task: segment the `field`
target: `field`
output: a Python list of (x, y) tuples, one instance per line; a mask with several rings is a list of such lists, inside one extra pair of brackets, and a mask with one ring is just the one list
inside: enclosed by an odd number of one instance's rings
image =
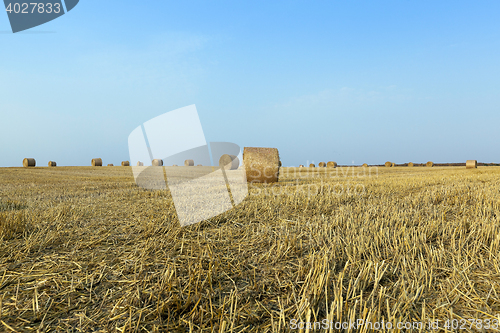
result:
[[(434, 332), (496, 332), (500, 313), (500, 167), (486, 166), (470, 170), (460, 167), (338, 168), (334, 169), (282, 168), (278, 186), (260, 185), (251, 188), (249, 196), (236, 208), (204, 222), (181, 228), (168, 190), (150, 191), (136, 187), (130, 167), (0, 168), (0, 330), (23, 332), (45, 331), (66, 332), (329, 332), (369, 332), (380, 323), (393, 325), (391, 332), (429, 332), (428, 323), (440, 325)], [(335, 324), (358, 320), (372, 323), (356, 327), (335, 328)], [(309, 329), (305, 322), (321, 322), (330, 326), (326, 330)], [(397, 323), (410, 326), (398, 330)]]

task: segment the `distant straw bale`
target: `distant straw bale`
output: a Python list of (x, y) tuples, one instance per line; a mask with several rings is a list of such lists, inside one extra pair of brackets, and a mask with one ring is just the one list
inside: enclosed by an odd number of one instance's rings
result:
[(467, 160), (466, 163), (466, 169), (470, 169), (477, 168), (477, 160)]
[(48, 163), (48, 167), (56, 167), (57, 165), (55, 161), (49, 161)]
[(219, 162), (219, 167), (224, 169), (227, 170), (233, 170), (238, 169), (239, 165), (239, 161), (238, 157), (234, 155), (225, 154), (220, 157)]
[(368, 167), (368, 165), (369, 164), (365, 163), (361, 166), (364, 167)]
[(154, 166), (163, 166), (163, 160), (159, 159), (153, 159), (152, 164)]
[(243, 156), (243, 163), (245, 167), (247, 181), (251, 183), (271, 183), (278, 182), (279, 172), (279, 154), (278, 149), (274, 148), (244, 147)]
[(198, 164), (197, 166), (204, 166), (202, 164)]
[(184, 166), (194, 166), (194, 161), (192, 159), (188, 159), (184, 161)]
[(122, 161), (121, 164), (121, 166), (130, 166), (130, 165), (129, 161)]
[(114, 164), (107, 164), (108, 167), (110, 167), (114, 166)]
[(299, 168), (303, 168), (305, 166), (303, 165), (299, 165)]
[(140, 161), (138, 161), (137, 164), (137, 166), (144, 166), (144, 163)]
[(34, 167), (36, 166), (36, 162), (34, 158), (24, 158), (23, 161), (23, 167)]
[(337, 166), (337, 162), (331, 161), (329, 161), (326, 165), (326, 167), (331, 168), (336, 168)]
[(412, 167), (415, 165), (411, 162), (409, 162), (408, 165), (408, 167)]
[(91, 164), (93, 166), (102, 166), (102, 159), (100, 158), (94, 158), (96, 159), (92, 159)]
[(433, 167), (434, 165), (435, 164), (431, 161), (429, 161), (426, 163), (426, 167)]
[(320, 162), (318, 165), (318, 167), (325, 167), (328, 165), (324, 162)]
[(314, 162), (313, 164), (312, 162), (309, 166), (310, 168), (314, 168), (315, 166)]
[(385, 167), (391, 167), (393, 163), (389, 161), (388, 160), (385, 164)]

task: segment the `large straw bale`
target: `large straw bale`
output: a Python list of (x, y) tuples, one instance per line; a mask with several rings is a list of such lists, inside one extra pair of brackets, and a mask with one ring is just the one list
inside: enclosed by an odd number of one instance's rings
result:
[(299, 165), (299, 168), (303, 168), (305, 166), (303, 165)]
[(159, 159), (153, 159), (152, 164), (154, 166), (163, 166), (163, 160)]
[(466, 169), (470, 169), (477, 168), (477, 160), (467, 160), (466, 163)]
[(245, 167), (247, 181), (253, 183), (271, 183), (278, 182), (279, 170), (279, 154), (278, 149), (274, 148), (244, 147), (243, 156), (243, 163)]
[(365, 163), (361, 166), (366, 167), (368, 167), (368, 165), (369, 164)]
[(325, 167), (328, 165), (324, 162), (320, 162), (318, 165), (318, 167)]
[(385, 163), (385, 167), (390, 167), (394, 164), (392, 162), (388, 161)]
[(239, 161), (238, 157), (234, 155), (225, 154), (220, 157), (219, 162), (219, 167), (224, 169), (227, 170), (234, 170), (238, 169), (239, 165)]
[(426, 163), (426, 167), (433, 167), (434, 165), (435, 164), (431, 161), (429, 161)]
[(114, 164), (109, 164), (106, 166), (110, 167), (114, 166)]
[(54, 161), (49, 161), (48, 163), (48, 167), (56, 167), (57, 165), (58, 164)]
[(411, 162), (409, 162), (408, 165), (408, 167), (412, 167), (415, 165)]
[(140, 161), (138, 161), (137, 164), (137, 166), (144, 166), (144, 163)]
[(23, 167), (34, 167), (36, 166), (36, 162), (34, 158), (24, 158), (23, 161)]
[(94, 166), (102, 166), (102, 159), (100, 158), (94, 158), (93, 160), (92, 158), (91, 165)]
[(312, 168), (316, 167), (314, 163), (312, 163), (308, 166), (311, 168)]
[(191, 159), (187, 159), (186, 161), (185, 159), (184, 166), (194, 166), (194, 161)]
[(130, 166), (130, 165), (129, 161), (122, 161), (121, 164), (121, 166)]

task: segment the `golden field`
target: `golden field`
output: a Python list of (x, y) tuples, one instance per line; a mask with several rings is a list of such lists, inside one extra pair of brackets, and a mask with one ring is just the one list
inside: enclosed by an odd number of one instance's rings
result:
[[(35, 332), (239, 332), (374, 332), (373, 323), (392, 324), (391, 332), (429, 332), (429, 328), (418, 327), (418, 323), (439, 323), (434, 332), (496, 332), (500, 319), (500, 167), (482, 167), (468, 171), (464, 167), (326, 168), (282, 168), (279, 185), (254, 185), (245, 201), (232, 210), (204, 222), (180, 228), (169, 191), (149, 191), (135, 186), (131, 167), (0, 168), (0, 331)], [(305, 322), (341, 323), (368, 320), (373, 326), (318, 329), (309, 329)], [(397, 323), (412, 324), (411, 328), (397, 329)], [(457, 322), (460, 328), (450, 327)]]

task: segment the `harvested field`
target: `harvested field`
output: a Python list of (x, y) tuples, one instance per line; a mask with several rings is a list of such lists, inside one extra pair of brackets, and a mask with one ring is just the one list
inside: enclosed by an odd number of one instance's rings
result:
[[(0, 291), (1, 326), (4, 331), (117, 332), (288, 332), (291, 320), (347, 322), (358, 319), (389, 322), (438, 321), (442, 328), (448, 319), (499, 319), (500, 309), (500, 274), (499, 269), (500, 229), (500, 167), (493, 166), (467, 170), (463, 167), (435, 167), (430, 168), (280, 168), (279, 182), (275, 184), (255, 184), (250, 187), (250, 195), (232, 210), (206, 221), (183, 228), (179, 226), (170, 192), (144, 190), (135, 185), (131, 168), (60, 167), (54, 168), (0, 168)], [(462, 332), (479, 331), (468, 326)]]

